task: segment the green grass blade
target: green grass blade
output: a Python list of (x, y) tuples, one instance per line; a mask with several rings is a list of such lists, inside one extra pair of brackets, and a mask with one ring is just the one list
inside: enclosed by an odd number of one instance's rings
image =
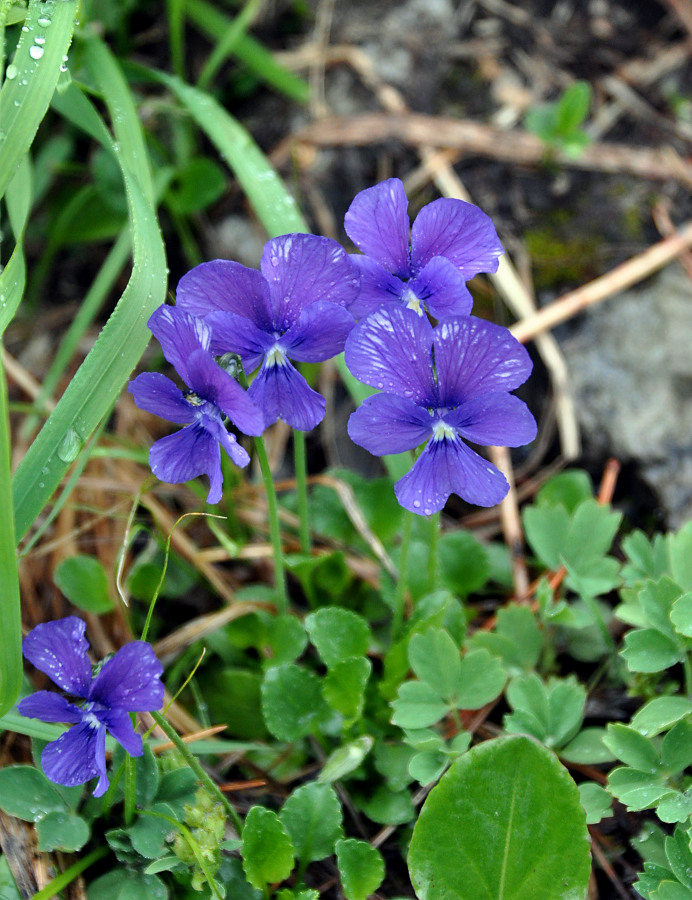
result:
[[(249, 35), (243, 35), (233, 44), (232, 54), (245, 65), (257, 78), (278, 90), (297, 102), (306, 103), (309, 97), (309, 84), (277, 62), (271, 52), (258, 41)], [(188, 18), (201, 32), (215, 42), (232, 27), (234, 20), (205, 0), (187, 0), (186, 11)]]
[(218, 42), (209, 56), (198, 79), (198, 87), (204, 90), (208, 89), (217, 73), (227, 58), (232, 55), (235, 48), (250, 27), (262, 4), (263, 0), (247, 0), (242, 10), (231, 22), (229, 26), (220, 36)]
[(60, 74), (60, 69), (71, 42), (78, 0), (62, 0), (58, 4), (31, 0), (13, 63), (16, 73), (15, 77), (4, 81), (0, 94), (0, 198), (4, 194), (22, 159), (29, 149), (39, 126), (48, 108)]
[(6, 193), (6, 202), (11, 226), (15, 239), (15, 246), (6, 267), (0, 274), (0, 337), (14, 316), (23, 296), (26, 282), (26, 265), (23, 246), (24, 233), (31, 205), (32, 193), (32, 170), (28, 154), (24, 154)]
[(187, 109), (194, 120), (216, 147), (222, 157), (235, 173), (253, 208), (270, 237), (292, 232), (309, 232), (308, 227), (297, 206), (273, 167), (245, 128), (226, 112), (220, 104), (205, 92), (185, 84), (175, 77), (153, 70), (146, 70), (150, 76), (167, 86)]
[(0, 364), (0, 524), (0, 584), (2, 588), (0, 599), (0, 717), (14, 705), (20, 691), (22, 675), (20, 598), (14, 528), (14, 517), (12, 505), (10, 454), (10, 436), (6, 386), (3, 368)]
[(155, 213), (148, 158), (131, 95), (119, 69), (108, 48), (96, 38), (91, 36), (88, 42), (86, 58), (110, 113), (117, 142), (114, 146), (125, 184), (132, 235), (133, 267), (128, 285), (91, 351), (81, 366), (18, 468), (13, 479), (16, 530), (19, 540), (24, 536), (51, 497), (78, 452), (116, 400), (145, 348), (150, 336), (146, 323), (152, 311), (165, 300), (167, 278), (165, 252)]

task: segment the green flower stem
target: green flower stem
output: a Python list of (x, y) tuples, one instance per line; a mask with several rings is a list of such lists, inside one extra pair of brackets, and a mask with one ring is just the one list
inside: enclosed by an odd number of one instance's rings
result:
[(403, 620), (405, 596), (407, 585), (408, 563), (408, 554), (414, 514), (405, 509), (403, 519), (403, 526), (398, 569), (398, 575), (394, 597), (394, 605), (392, 627), (392, 639), (395, 640), (401, 629)]
[(309, 555), (311, 547), (307, 484), (306, 443), (304, 432), (294, 429), (293, 433), (294, 445), (294, 464), (296, 479), (297, 500), (299, 519), (299, 534), (301, 553)]
[(275, 568), (275, 584), (277, 599), (277, 610), (280, 615), (286, 614), (288, 604), (286, 582), (276, 493), (263, 438), (259, 436), (254, 438), (257, 455), (266, 491), (271, 539), (273, 549)]
[(220, 801), (240, 836), (242, 832), (242, 822), (238, 814), (214, 781), (207, 773), (182, 739), (161, 713), (157, 712), (151, 712), (152, 717), (180, 752), (199, 780), (211, 795)]
[(124, 801), (124, 823), (127, 828), (133, 823), (135, 815), (136, 799), (136, 772), (133, 758), (127, 755), (125, 759), (125, 778)]
[(440, 528), (440, 512), (429, 517), (428, 521), (430, 534), (429, 535), (428, 576), (428, 588), (431, 593), (437, 588), (438, 580), (438, 552)]
[(82, 872), (99, 860), (106, 856), (110, 852), (110, 848), (106, 846), (101, 846), (90, 853), (67, 868), (43, 888), (34, 894), (32, 900), (49, 900), (56, 895), (75, 880)]

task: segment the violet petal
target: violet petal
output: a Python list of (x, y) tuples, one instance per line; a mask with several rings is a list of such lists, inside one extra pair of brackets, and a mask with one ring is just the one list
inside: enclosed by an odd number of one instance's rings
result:
[(345, 362), (352, 374), (362, 382), (383, 391), (407, 397), (425, 406), (435, 405), (436, 391), (434, 383), (431, 351), (433, 332), (427, 318), (407, 309), (398, 307), (389, 307), (381, 309), (356, 325), (347, 339), (345, 347)]
[(219, 501), (221, 494), (221, 486), (220, 454), (217, 441), (201, 424), (197, 422), (173, 434), (160, 439), (152, 445), (149, 455), (149, 462), (153, 473), (162, 481), (169, 483), (184, 483), (204, 473), (208, 474), (215, 486), (213, 494), (217, 499), (207, 501), (213, 503)]
[(128, 391), (133, 395), (134, 401), (139, 408), (159, 416), (169, 421), (181, 424), (187, 424), (195, 420), (196, 415), (194, 410), (184, 398), (181, 390), (167, 377), (159, 373), (147, 373), (139, 374), (128, 386)]
[(440, 319), (450, 316), (470, 315), (473, 303), (473, 299), (461, 274), (449, 260), (441, 256), (436, 256), (428, 262), (416, 278), (410, 280), (407, 286), (409, 291), (418, 298), (435, 318)]
[(260, 411), (246, 392), (231, 375), (220, 367), (209, 354), (202, 351), (193, 352), (188, 361), (188, 368), (190, 379), (190, 385), (198, 395), (218, 407), (243, 432), (250, 435), (260, 435), (264, 429), (264, 420)]
[(164, 305), (157, 308), (148, 320), (148, 326), (160, 344), (165, 357), (174, 367), (183, 380), (190, 385), (187, 366), (190, 355), (197, 350), (208, 350), (210, 345), (211, 331), (204, 321), (179, 308)]
[(436, 256), (445, 256), (458, 268), (466, 281), (480, 272), (496, 272), (498, 267), (498, 257), (504, 252), (491, 219), (475, 205), (454, 199), (441, 198), (423, 207), (413, 223), (411, 234), (411, 256), (413, 265), (418, 268), (423, 266)]
[(155, 655), (150, 644), (142, 641), (134, 641), (120, 648), (114, 656), (107, 660), (94, 680), (89, 695), (89, 700), (110, 708), (117, 707), (129, 712), (159, 710), (163, 702), (164, 688), (160, 681), (163, 670), (162, 665)]
[(391, 274), (377, 262), (369, 257), (353, 255), (351, 258), (359, 271), (361, 279), (360, 291), (356, 299), (349, 308), (349, 312), (357, 319), (363, 319), (381, 307), (393, 303), (400, 303), (407, 285), (399, 278)]
[(216, 355), (232, 352), (240, 356), (246, 373), (252, 372), (260, 364), (265, 353), (272, 345), (275, 339), (273, 332), (259, 329), (255, 323), (250, 319), (238, 314), (225, 312), (213, 312), (205, 320), (212, 330), (211, 350)]
[(493, 506), (503, 499), (509, 487), (504, 477), (495, 467), (472, 451), (459, 439), (430, 440), (410, 472), (395, 484), (395, 492), (400, 504), (405, 508), (419, 514), (428, 515), (442, 509), (450, 494), (454, 493), (471, 504), (482, 506)]
[(249, 388), (249, 394), (263, 412), (267, 426), (280, 418), (293, 428), (303, 431), (308, 431), (315, 427), (324, 417), (326, 406), (324, 398), (310, 387), (304, 378), (287, 360), (269, 366), (265, 363)]
[(272, 302), (274, 330), (282, 333), (297, 322), (302, 309), (313, 302), (324, 300), (346, 308), (354, 301), (359, 291), (360, 277), (349, 256), (337, 242), (325, 237), (303, 234), (289, 234), (272, 239), (265, 245), (261, 261), (261, 270), (268, 283)]
[(86, 721), (82, 721), (63, 734), (56, 740), (48, 744), (42, 752), (41, 763), (46, 776), (55, 783), (67, 786), (81, 785), (96, 776), (105, 774), (105, 728), (101, 725), (95, 726)]
[(503, 392), (482, 395), (469, 401), (444, 416), (445, 421), (457, 429), (463, 438), (472, 442), (486, 446), (497, 446), (518, 447), (529, 443), (535, 439), (537, 431), (536, 421), (524, 402), (511, 394)]
[(271, 308), (268, 284), (260, 272), (246, 267), (237, 262), (217, 259), (198, 265), (183, 276), (178, 285), (176, 293), (176, 302), (179, 307), (195, 315), (205, 317), (214, 311), (225, 311), (249, 318), (259, 329), (266, 330), (271, 327)]
[(50, 691), (41, 690), (21, 700), (17, 705), (17, 710), (24, 716), (39, 719), (45, 722), (55, 722), (75, 724), (82, 720), (82, 715), (80, 709), (58, 693)]
[(389, 394), (378, 394), (366, 398), (358, 409), (350, 416), (347, 427), (350, 438), (371, 453), (380, 456), (410, 450), (418, 446), (431, 436), (432, 420), (428, 412), (409, 399)]
[(59, 620), (40, 624), (30, 631), (23, 642), (23, 654), (35, 667), (48, 676), (62, 689), (75, 696), (86, 697), (91, 683), (91, 666), (87, 656), (89, 645), (85, 637), (86, 622), (74, 616), (69, 616)]
[(123, 747), (130, 756), (139, 758), (143, 753), (143, 747), (142, 736), (134, 730), (129, 714), (123, 709), (115, 709), (99, 710), (97, 714), (98, 718), (112, 735)]
[(346, 309), (333, 303), (325, 301), (318, 301), (311, 304), (301, 311), (299, 319), (280, 339), (279, 343), (288, 357), (301, 362), (320, 362), (330, 359), (343, 351), (345, 341), (355, 324), (353, 317)]
[(347, 234), (362, 253), (376, 261), (388, 271), (405, 279), (409, 274), (409, 233), (408, 202), (402, 182), (397, 178), (391, 178), (358, 193), (352, 202), (345, 216), (344, 225)]
[(454, 407), (482, 394), (499, 391), (511, 391), (523, 383), (528, 377), (532, 369), (532, 362), (526, 350), (506, 328), (474, 317), (467, 316), (443, 321), (434, 329), (435, 359), (439, 389), (439, 405)]
[(220, 421), (214, 420), (210, 420), (205, 423), (205, 427), (229, 456), (233, 463), (240, 468), (247, 466), (250, 462), (250, 458), (247, 452), (237, 440), (234, 434), (228, 432), (225, 427)]

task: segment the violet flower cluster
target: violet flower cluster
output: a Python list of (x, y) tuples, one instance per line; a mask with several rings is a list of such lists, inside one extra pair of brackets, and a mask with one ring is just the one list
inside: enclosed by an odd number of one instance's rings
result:
[[(537, 425), (525, 405), (509, 393), (524, 382), (532, 370), (529, 356), (507, 330), (471, 316), (472, 299), (465, 282), (479, 272), (496, 272), (502, 248), (490, 218), (470, 203), (442, 198), (423, 207), (410, 227), (403, 183), (394, 177), (356, 195), (345, 217), (345, 230), (362, 253), (349, 255), (331, 239), (303, 234), (284, 235), (266, 243), (259, 272), (232, 261), (216, 260), (196, 266), (179, 281), (175, 308), (162, 307), (151, 316), (150, 327), (188, 390), (182, 391), (163, 375), (141, 374), (129, 386), (137, 405), (186, 427), (154, 443), (149, 457), (153, 472), (164, 481), (178, 483), (205, 472), (210, 477), (209, 503), (218, 502), (222, 488), (220, 446), (239, 467), (248, 463), (247, 454), (225, 427), (225, 416), (246, 434), (255, 435), (280, 418), (302, 432), (314, 428), (325, 415), (325, 399), (311, 388), (292, 362), (322, 362), (345, 350), (345, 362), (355, 378), (383, 392), (367, 399), (348, 421), (350, 439), (379, 456), (425, 446), (410, 472), (394, 486), (400, 504), (416, 514), (429, 515), (440, 510), (452, 492), (472, 503), (489, 507), (502, 500), (509, 487), (499, 471), (465, 444), (518, 446), (534, 439)], [(237, 359), (248, 375), (258, 370), (246, 393), (231, 371)]]
[(19, 702), (18, 711), (25, 716), (49, 722), (70, 723), (73, 727), (45, 747), (41, 759), (44, 772), (51, 781), (65, 786), (76, 786), (98, 776), (94, 796), (99, 797), (107, 790), (109, 783), (106, 770), (105, 741), (107, 730), (131, 756), (142, 756), (142, 737), (134, 731), (129, 712), (158, 711), (163, 704), (164, 689), (160, 679), (164, 669), (147, 642), (137, 641), (125, 645), (103, 664), (94, 677), (87, 653), (89, 645), (85, 637), (85, 623), (77, 617), (72, 616), (36, 626), (23, 641), (24, 657), (64, 691), (83, 702), (75, 704), (56, 692), (41, 690)]

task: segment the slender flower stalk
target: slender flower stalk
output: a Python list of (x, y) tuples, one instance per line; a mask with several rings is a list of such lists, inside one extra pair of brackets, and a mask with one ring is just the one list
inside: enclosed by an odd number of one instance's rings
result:
[(408, 578), (408, 556), (413, 520), (413, 514), (406, 509), (403, 516), (402, 538), (400, 548), (398, 571), (396, 586), (394, 596), (394, 605), (392, 625), (392, 643), (396, 640), (401, 630), (404, 616), (404, 608)]
[(255, 446), (267, 497), (268, 514), (275, 569), (275, 583), (277, 607), (278, 612), (281, 616), (287, 612), (288, 602), (287, 589), (278, 511), (278, 503), (273, 479), (263, 438), (260, 436), (255, 438)]
[(307, 481), (306, 445), (304, 432), (295, 429), (293, 433), (294, 449), (294, 462), (299, 523), (299, 537), (301, 552), (308, 556), (311, 549), (311, 543)]

